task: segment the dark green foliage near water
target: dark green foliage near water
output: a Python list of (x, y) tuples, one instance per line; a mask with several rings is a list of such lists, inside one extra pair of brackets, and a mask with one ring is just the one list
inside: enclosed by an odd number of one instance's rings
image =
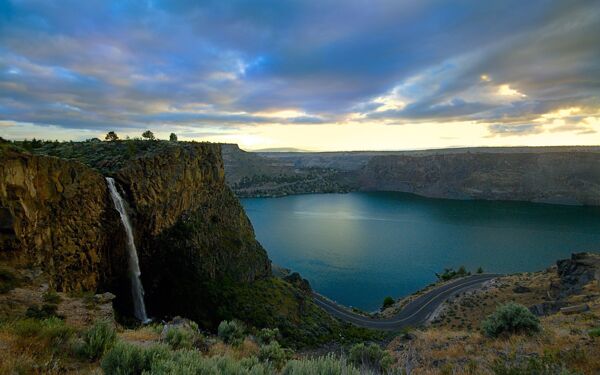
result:
[(395, 301), (394, 300), (391, 296), (386, 296), (388, 297), (385, 297), (382, 305), (382, 309), (385, 309), (392, 306), (393, 305)]
[(472, 273), (468, 272), (464, 266), (460, 266), (457, 270), (455, 270), (451, 268), (446, 268), (443, 273), (440, 274), (436, 273), (436, 277), (441, 281), (448, 281), (456, 278), (468, 276)]

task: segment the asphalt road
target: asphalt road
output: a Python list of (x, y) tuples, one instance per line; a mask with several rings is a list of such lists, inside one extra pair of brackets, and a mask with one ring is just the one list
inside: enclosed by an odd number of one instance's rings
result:
[(439, 306), (451, 296), (476, 287), (491, 279), (501, 276), (500, 274), (478, 274), (462, 278), (457, 280), (433, 289), (418, 297), (414, 300), (406, 305), (398, 314), (390, 318), (372, 318), (357, 314), (351, 311), (346, 307), (337, 304), (316, 293), (313, 293), (315, 303), (330, 314), (340, 319), (358, 326), (367, 328), (385, 330), (399, 330), (405, 327), (413, 327), (418, 326), (426, 322), (429, 317)]

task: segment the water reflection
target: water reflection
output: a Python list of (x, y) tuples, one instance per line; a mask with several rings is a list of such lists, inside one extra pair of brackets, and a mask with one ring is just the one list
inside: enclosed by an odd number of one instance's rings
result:
[(434, 280), (434, 273), (446, 267), (456, 267), (463, 264), (472, 270), (482, 265), (486, 271), (507, 272), (539, 270), (552, 264), (556, 259), (565, 257), (574, 251), (600, 251), (600, 212), (599, 208), (560, 206), (526, 203), (438, 200), (397, 193), (352, 193), (348, 194), (304, 195), (272, 199), (268, 198), (246, 199), (242, 201), (254, 226), (259, 240), (265, 247), (274, 263), (300, 271), (318, 291), (343, 303), (371, 310), (376, 309), (386, 295), (400, 296), (413, 292)]

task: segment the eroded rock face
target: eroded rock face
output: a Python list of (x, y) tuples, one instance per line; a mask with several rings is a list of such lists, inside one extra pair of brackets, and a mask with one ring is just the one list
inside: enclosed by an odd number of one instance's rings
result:
[(557, 261), (557, 271), (560, 278), (560, 296), (566, 296), (582, 289), (582, 287), (589, 283), (594, 281), (600, 283), (600, 255), (591, 253), (573, 253), (571, 258)]
[(359, 178), (362, 190), (396, 191), (413, 193), (429, 197), (459, 199), (515, 200), (567, 204), (600, 205), (600, 153), (596, 152), (509, 153), (464, 153), (419, 156), (397, 155), (373, 157), (361, 172)]
[(37, 156), (19, 152), (7, 148), (0, 151), (0, 223), (0, 254), (18, 260), (22, 263), (41, 267), (48, 275), (53, 287), (60, 291), (85, 290), (96, 290), (101, 283), (107, 282), (116, 274), (123, 272), (117, 261), (114, 265), (112, 260), (122, 259), (122, 241), (117, 214), (113, 209), (103, 176), (81, 163), (44, 156)]
[(212, 297), (204, 290), (206, 284), (221, 280), (246, 283), (271, 275), (270, 261), (265, 251), (256, 239), (250, 222), (238, 200), (226, 185), (219, 144), (186, 144), (181, 147), (166, 149), (154, 156), (134, 160), (117, 172), (116, 179), (126, 192), (135, 227), (143, 282), (150, 312), (158, 316), (178, 314), (201, 319), (206, 302)]

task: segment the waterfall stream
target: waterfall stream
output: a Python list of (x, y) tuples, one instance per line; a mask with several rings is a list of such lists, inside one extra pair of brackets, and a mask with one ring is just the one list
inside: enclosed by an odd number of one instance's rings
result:
[(126, 231), (129, 269), (129, 273), (131, 280), (132, 293), (135, 317), (144, 322), (148, 322), (144, 300), (144, 292), (141, 280), (140, 278), (141, 274), (137, 252), (134, 240), (133, 232), (123, 200), (117, 189), (113, 178), (108, 177), (106, 178), (113, 202), (119, 214)]

